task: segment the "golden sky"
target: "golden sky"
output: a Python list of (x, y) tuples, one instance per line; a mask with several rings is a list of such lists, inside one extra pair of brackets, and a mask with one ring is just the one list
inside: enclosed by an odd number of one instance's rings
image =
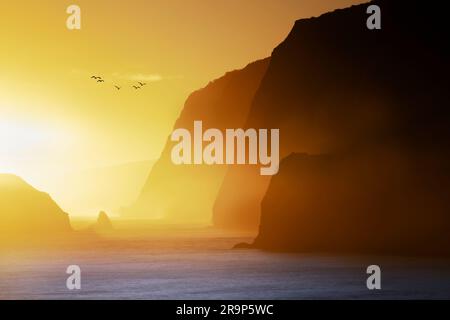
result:
[[(41, 189), (51, 189), (53, 176), (66, 172), (157, 158), (187, 95), (228, 71), (243, 67), (251, 61), (269, 56), (273, 48), (286, 37), (295, 20), (320, 14), (329, 10), (366, 1), (335, 0), (111, 0), (30, 0), (26, 1), (0, 1), (0, 172), (16, 173)], [(81, 30), (70, 31), (66, 27), (66, 7), (75, 3), (81, 7)], [(141, 90), (134, 90), (131, 86), (141, 79), (149, 84)], [(89, 77), (94, 74), (103, 76), (107, 82), (99, 85)], [(115, 84), (123, 87), (119, 92), (114, 88)]]

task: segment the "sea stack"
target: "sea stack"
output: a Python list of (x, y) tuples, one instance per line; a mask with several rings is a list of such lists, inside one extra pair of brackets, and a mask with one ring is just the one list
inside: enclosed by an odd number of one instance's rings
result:
[(114, 229), (113, 228), (113, 227), (109, 217), (108, 216), (104, 211), (101, 211), (98, 216), (96, 223), (94, 226), (95, 231), (100, 232), (108, 232)]

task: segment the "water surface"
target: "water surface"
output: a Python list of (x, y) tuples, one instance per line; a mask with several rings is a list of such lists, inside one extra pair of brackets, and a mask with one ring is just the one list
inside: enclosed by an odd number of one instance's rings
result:
[[(0, 256), (0, 299), (7, 299), (381, 299), (450, 299), (450, 262), (446, 260), (390, 257), (325, 255), (272, 253), (255, 250), (229, 250), (236, 242), (251, 241), (251, 237), (241, 237), (202, 233), (194, 235), (181, 233), (177, 235), (165, 236), (160, 235), (117, 238), (99, 241), (87, 247), (51, 250), (27, 249), (3, 251)], [(377, 263), (382, 269), (382, 291), (369, 291), (366, 286), (366, 267)], [(70, 292), (66, 287), (66, 268), (70, 265), (80, 265), (82, 272), (82, 290)]]

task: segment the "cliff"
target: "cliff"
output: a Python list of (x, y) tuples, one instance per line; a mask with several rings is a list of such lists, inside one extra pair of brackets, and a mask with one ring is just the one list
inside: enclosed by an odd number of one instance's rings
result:
[[(347, 150), (365, 147), (385, 141), (396, 141), (403, 147), (436, 146), (435, 150), (448, 148), (449, 135), (449, 97), (448, 82), (449, 68), (448, 57), (449, 51), (446, 41), (449, 37), (445, 13), (437, 2), (432, 5), (416, 1), (393, 1), (382, 0), (371, 2), (381, 7), (382, 30), (368, 30), (366, 24), (368, 3), (324, 14), (319, 17), (297, 21), (287, 39), (273, 51), (269, 67), (256, 93), (247, 122), (246, 127), (280, 129), (280, 157), (285, 157), (293, 152), (313, 155), (343, 153)], [(260, 205), (271, 179), (262, 177), (253, 168), (233, 167), (228, 170), (214, 207), (214, 218), (217, 226), (242, 227), (241, 221), (247, 221), (247, 227), (258, 227)]]
[(67, 234), (72, 231), (68, 215), (54, 202), (48, 194), (38, 191), (17, 176), (6, 174), (0, 174), (0, 234), (2, 239), (11, 240), (18, 238), (33, 238), (40, 239)]
[(282, 163), (279, 175), (274, 177), (263, 200), (260, 232), (253, 245), (258, 248), (275, 251), (316, 252), (335, 252), (413, 255), (437, 255), (450, 253), (450, 203), (447, 196), (450, 191), (450, 165), (448, 152), (444, 157), (433, 157), (439, 150), (425, 149), (420, 151), (400, 148), (396, 145), (388, 146), (384, 144), (366, 149), (339, 155), (310, 156), (302, 154), (291, 154)]
[[(212, 207), (218, 191), (226, 171), (226, 166), (190, 165), (175, 166), (171, 160), (171, 150), (176, 143), (168, 140), (161, 156), (154, 166), (136, 203), (124, 212), (124, 216), (136, 218), (159, 218), (174, 222), (203, 223), (211, 224)], [(238, 128), (243, 126), (247, 118), (254, 95), (267, 68), (269, 59), (265, 59), (253, 63), (241, 70), (230, 72), (221, 78), (212, 82), (202, 89), (191, 94), (187, 100), (180, 116), (173, 129), (186, 128), (192, 130), (194, 120), (203, 120), (203, 129), (216, 128), (223, 130), (227, 128)]]

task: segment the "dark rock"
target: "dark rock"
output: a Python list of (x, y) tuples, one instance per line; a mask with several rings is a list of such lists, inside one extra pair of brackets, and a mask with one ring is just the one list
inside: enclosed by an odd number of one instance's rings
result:
[(242, 242), (243, 243), (239, 243), (233, 246), (233, 249), (252, 249), (254, 248), (253, 244)]
[(106, 232), (111, 231), (113, 230), (113, 226), (107, 214), (103, 211), (101, 211), (94, 226), (94, 230), (100, 232)]

